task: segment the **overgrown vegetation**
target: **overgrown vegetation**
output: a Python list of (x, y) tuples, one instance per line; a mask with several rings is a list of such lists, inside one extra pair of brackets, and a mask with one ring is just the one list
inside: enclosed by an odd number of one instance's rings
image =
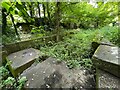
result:
[[(90, 2), (49, 2), (21, 2), (21, 0), (16, 0), (16, 2), (9, 2), (11, 1), (6, 2), (2, 2), (2, 28), (3, 40), (7, 42), (13, 42), (23, 38), (19, 38), (19, 36), (21, 36), (20, 30), (25, 33), (29, 34), (32, 33), (33, 38), (35, 33), (36, 38), (37, 37), (40, 37), (44, 35), (43, 33), (49, 31), (58, 34), (61, 32), (61, 28), (70, 29), (76, 29), (78, 28), (83, 29), (100, 28), (104, 26), (106, 26), (110, 24), (113, 26), (114, 26), (119, 23), (118, 20), (118, 2), (109, 2), (109, 0), (106, 2), (101, 2), (91, 3), (91, 0), (90, 1)], [(36, 36), (36, 33), (40, 33), (41, 34), (37, 34)], [(59, 34), (57, 37), (58, 38)], [(14, 40), (13, 38), (14, 36)]]
[[(61, 61), (63, 60), (68, 63), (67, 64), (69, 68), (82, 67), (86, 68), (91, 70), (93, 66), (91, 59), (91, 54), (93, 54), (92, 50), (91, 45), (93, 41), (98, 42), (100, 42), (103, 38), (108, 40), (114, 44), (120, 47), (120, 45), (118, 27), (120, 23), (118, 20), (119, 15), (120, 15), (118, 11), (118, 6), (119, 2), (109, 2), (109, 0), (102, 2), (91, 2), (94, 0), (89, 0), (89, 2), (35, 2), (23, 2), (20, 0), (16, 0), (16, 2), (11, 2), (10, 0), (6, 0), (9, 2), (1, 2), (2, 8), (2, 13), (0, 13), (0, 14), (2, 18), (2, 28), (2, 36), (1, 34), (2, 41), (2, 45), (6, 44), (13, 43), (24, 40), (33, 39), (51, 35), (56, 34), (55, 40), (43, 45), (39, 48), (43, 55), (43, 56), (47, 56), (54, 57)], [(0, 88), (5, 88), (5, 87), (9, 88), (9, 87), (17, 89), (21, 89), (24, 84), (26, 80), (25, 76), (16, 80), (10, 73), (6, 66), (2, 66), (1, 68), (0, 66)], [(62, 35), (63, 37), (63, 41), (60, 41), (60, 34), (64, 34)], [(38, 43), (38, 46), (36, 43), (35, 47), (38, 47), (40, 43)], [(66, 33), (66, 32), (70, 32), (71, 33)], [(38, 63), (40, 63), (39, 61), (38, 59)], [(66, 36), (64, 36), (65, 33)]]
[[(92, 61), (90, 56), (91, 52), (91, 43), (94, 41), (99, 43), (103, 38), (107, 39), (114, 44), (120, 47), (120, 42), (118, 42), (119, 38), (118, 36), (119, 32), (118, 31), (118, 27), (114, 26), (114, 27), (107, 26), (100, 29), (88, 29), (86, 30), (82, 29), (78, 29), (66, 30), (63, 32), (70, 32), (73, 34), (69, 34), (65, 36), (64, 35), (64, 40), (56, 43), (50, 41), (46, 46), (46, 44), (42, 47), (40, 47), (40, 51), (42, 52), (43, 56), (48, 56), (57, 58), (60, 61), (64, 60), (63, 61), (67, 62), (68, 67), (71, 68), (79, 67), (83, 67), (87, 69), (91, 70), (93, 66)], [(9, 70), (8, 70), (3, 66), (1, 67), (0, 68), (0, 75), (2, 76), (1, 78), (0, 87), (15, 88), (19, 89), (20, 90), (23, 86), (26, 80), (26, 78), (24, 77), (21, 78), (16, 81), (15, 78), (9, 75), (10, 74)], [(4, 77), (6, 78), (3, 78)]]
[[(94, 41), (99, 42), (104, 38), (108, 39), (109, 40), (113, 43), (119, 46), (120, 46), (120, 43), (118, 41), (119, 37), (118, 39), (118, 28), (116, 27), (110, 27), (106, 26), (108, 27), (104, 27), (100, 29), (95, 30), (97, 29), (88, 30), (78, 29), (78, 32), (75, 34), (68, 36), (64, 37), (64, 41), (58, 42), (59, 43), (54, 43), (50, 42), (49, 45), (45, 45), (45, 47), (40, 47), (40, 51), (44, 53), (43, 54), (57, 58), (60, 60), (64, 60), (69, 64), (67, 65), (71, 68), (76, 67), (83, 66), (88, 69), (90, 69), (92, 65), (92, 62), (90, 57), (91, 49), (91, 43)], [(74, 33), (74, 30), (73, 31)]]
[(22, 77), (17, 79), (17, 80), (12, 76), (7, 68), (7, 66), (1, 66), (0, 69), (0, 88), (4, 89), (2, 90), (7, 89), (11, 89), (22, 90), (23, 86), (27, 80), (26, 77)]

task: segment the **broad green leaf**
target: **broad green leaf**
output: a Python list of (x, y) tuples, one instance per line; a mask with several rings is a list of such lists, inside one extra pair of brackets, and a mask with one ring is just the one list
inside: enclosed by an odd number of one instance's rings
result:
[(10, 2), (10, 0), (2, 0), (2, 2)]
[(9, 8), (12, 7), (8, 4), (6, 3), (8, 2), (2, 2), (2, 7), (4, 7), (7, 11), (8, 12), (9, 12)]
[(14, 14), (13, 10), (15, 10), (11, 7), (10, 6), (9, 11), (12, 15)]
[(18, 3), (22, 5), (21, 0), (16, 0)]
[(21, 4), (17, 3), (16, 4), (15, 6), (19, 9), (18, 10), (24, 9), (23, 8), (23, 6)]

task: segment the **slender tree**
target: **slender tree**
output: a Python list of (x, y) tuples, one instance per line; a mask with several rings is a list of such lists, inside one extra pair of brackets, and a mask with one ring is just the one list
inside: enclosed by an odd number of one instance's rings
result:
[(42, 6), (43, 4), (43, 8), (44, 18), (44, 22), (46, 25), (46, 16), (45, 11), (46, 13), (45, 8), (45, 6), (43, 2)]
[(6, 34), (7, 21), (6, 17), (8, 16), (5, 14), (6, 10), (5, 8), (2, 8), (2, 33), (5, 34)]
[(45, 11), (45, 7), (44, 3), (42, 4), (43, 8), (44, 18), (46, 16)]
[(39, 11), (41, 11), (40, 7), (40, 3), (38, 2), (37, 1), (38, 6), (37, 4), (39, 16), (41, 19), (41, 12)]
[(17, 28), (14, 22), (14, 18), (12, 14), (10, 14), (10, 15), (13, 25), (14, 26), (16, 35), (19, 35), (17, 29)]
[(56, 20), (55, 21), (56, 25), (55, 23), (56, 27), (56, 29), (55, 27), (57, 36), (56, 39), (57, 43), (58, 42), (60, 38), (60, 4), (59, 0), (58, 0), (56, 4), (56, 14), (55, 12)]
[(51, 27), (51, 21), (52, 23), (50, 14), (49, 9), (49, 2), (47, 2), (46, 5), (48, 18), (49, 22), (48, 20), (49, 24), (49, 27)]

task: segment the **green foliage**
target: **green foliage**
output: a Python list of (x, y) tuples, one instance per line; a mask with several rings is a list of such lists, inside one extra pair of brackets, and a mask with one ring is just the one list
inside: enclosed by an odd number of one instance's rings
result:
[(6, 67), (2, 66), (0, 68), (0, 88), (7, 86), (7, 87), (12, 86), (14, 85), (15, 81), (16, 80), (12, 77), (9, 77), (9, 73), (10, 74), (8, 69)]
[(3, 66), (1, 66), (0, 69), (0, 87), (1, 89), (4, 85), (2, 81), (2, 79), (6, 78), (9, 74), (9, 71)]
[(44, 28), (44, 26), (42, 26), (36, 27), (34, 25), (31, 31), (31, 33), (32, 33), (36, 34), (34, 33), (40, 33), (44, 34), (45, 33)]
[(7, 11), (8, 12), (9, 12), (10, 6), (8, 3), (4, 2), (3, 1), (2, 5)]
[(22, 90), (22, 89), (24, 85), (27, 80), (25, 76), (23, 77), (18, 80), (18, 84), (19, 84), (17, 87), (18, 90)]
[(95, 29), (90, 30), (90, 29), (88, 30), (84, 30), (78, 29), (78, 32), (77, 33), (72, 35), (69, 38), (68, 36), (64, 37), (64, 41), (63, 41), (56, 43), (51, 43), (51, 46), (47, 45), (44, 46), (46, 47), (40, 47), (40, 49), (43, 54), (57, 58), (60, 60), (65, 60), (67, 63), (69, 67), (70, 68), (82, 66), (89, 69), (92, 67), (92, 62), (90, 58), (91, 48), (91, 44), (93, 41), (100, 42), (103, 38), (107, 38), (109, 40), (113, 43), (118, 45), (119, 43), (117, 42), (118, 38), (118, 34), (117, 27), (111, 27), (105, 26), (107, 27), (104, 27), (100, 29), (94, 30)]
[(19, 77), (16, 82), (15, 78), (10, 75), (9, 71), (6, 67), (2, 66), (0, 68), (0, 88), (4, 88), (2, 89), (6, 88), (4, 89), (9, 88), (13, 89), (12, 88), (19, 90), (23, 90), (22, 89), (24, 85), (27, 80), (26, 77)]
[(91, 59), (87, 58), (85, 59), (84, 59), (79, 63), (85, 67), (90, 68), (91, 68), (93, 64), (92, 63)]
[[(111, 25), (116, 22), (117, 22), (118, 18), (118, 3), (116, 2), (97, 2), (96, 5), (97, 7), (94, 6), (87, 2), (61, 2), (60, 7), (60, 14), (61, 12), (60, 22), (63, 27), (67, 27), (69, 28), (73, 26), (77, 28), (89, 29), (94, 28), (100, 28), (109, 24), (111, 24)], [(35, 36), (36, 37), (40, 37), (43, 35), (41, 34), (37, 34), (38, 33), (45, 33), (44, 29), (49, 27), (50, 26), (49, 28), (55, 28), (55, 23), (56, 17), (55, 13), (57, 8), (56, 7), (56, 2), (49, 2), (48, 9), (47, 6), (48, 2), (39, 2), (40, 6), (40, 7), (38, 7), (38, 2), (23, 2), (20, 0), (16, 0), (19, 2), (12, 2), (10, 1), (6, 2), (2, 2), (2, 7), (6, 9), (7, 12), (4, 13), (6, 14), (8, 23), (6, 24), (12, 25), (11, 22), (10, 15), (11, 13), (14, 18), (15, 24), (18, 22), (21, 22), (34, 23), (36, 17), (39, 18), (40, 18), (38, 10), (38, 8), (42, 9), (41, 10), (41, 18), (43, 18), (43, 9), (42, 5), (44, 4), (46, 13), (45, 11), (46, 16), (44, 18), (44, 22), (48, 25), (42, 26), (41, 26), (38, 28), (33, 28), (31, 32), (36, 34)], [(14, 31), (13, 29), (9, 30), (5, 30), (9, 35), (5, 37), (6, 36), (3, 36), (3, 41), (8, 42), (6, 41), (11, 42), (9, 41), (13, 42), (14, 40), (16, 41), (16, 37), (11, 36), (11, 33), (9, 33)], [(50, 17), (48, 17), (48, 12), (46, 11), (49, 11)], [(15, 38), (15, 39), (10, 38), (12, 37)], [(9, 39), (7, 38), (6, 37), (9, 37)], [(51, 33), (53, 31), (52, 29)], [(32, 12), (32, 17), (31, 15)]]
[[(17, 18), (21, 17), (27, 22), (31, 22), (35, 20), (29, 16), (28, 11), (24, 6), (25, 5), (21, 2), (20, 1), (20, 0), (18, 1), (20, 2), (9, 2), (11, 1), (7, 2), (2, 2), (2, 7), (6, 9), (7, 11), (8, 16), (10, 14), (12, 14), (14, 17), (14, 15), (18, 15), (19, 17)], [(27, 2), (26, 5), (28, 6)], [(16, 20), (15, 19), (15, 21), (16, 21)]]
[(2, 35), (2, 44), (5, 44), (17, 42), (19, 40), (16, 36), (15, 38), (15, 34), (14, 36), (10, 35), (11, 36)]
[(0, 69), (0, 77), (4, 77), (8, 75), (9, 73), (9, 71), (3, 66), (1, 66)]
[(119, 32), (118, 27), (106, 27), (108, 26), (105, 27), (99, 30), (103, 31), (101, 33), (103, 36), (105, 38), (109, 40), (111, 40), (109, 41), (116, 45), (120, 47), (119, 36), (120, 33)]
[(64, 7), (62, 10), (62, 15), (61, 22), (64, 23), (68, 23), (69, 25), (70, 21), (72, 23), (76, 23), (77, 25), (78, 26), (82, 28), (87, 29), (93, 27), (95, 28), (102, 27), (111, 23), (115, 21), (118, 21), (114, 19), (118, 17), (117, 11), (118, 13), (118, 3), (114, 2), (106, 2), (108, 3), (100, 2), (96, 3), (96, 5), (97, 7), (94, 6), (86, 2), (81, 2), (79, 3), (64, 3), (65, 6)]
[(9, 85), (10, 87), (14, 85), (15, 81), (16, 80), (12, 77), (8, 77), (7, 79), (3, 81), (3, 85), (8, 87)]
[[(54, 44), (52, 43), (47, 46), (46, 44), (45, 47), (41, 47), (42, 52), (50, 56), (56, 57), (60, 59), (61, 60), (65, 60), (72, 69), (72, 67), (81, 66), (90, 67), (90, 64), (88, 63), (91, 63), (89, 57), (91, 49), (91, 43), (94, 41), (100, 42), (102, 39), (102, 38), (106, 38), (110, 40), (113, 43), (119, 46), (120, 46), (120, 43), (117, 41), (119, 40), (118, 36), (118, 32), (117, 27), (109, 27), (105, 25), (107, 25), (117, 21), (118, 17), (118, 3), (116, 2), (97, 2), (96, 5), (97, 7), (88, 3), (89, 2), (61, 2), (60, 5), (61, 5), (60, 8), (61, 17), (60, 22), (63, 23), (69, 27), (72, 24), (76, 24), (77, 28), (85, 28), (83, 29), (73, 30), (73, 32), (78, 32), (73, 35), (68, 36), (64, 37), (64, 41), (62, 42), (63, 41)], [(21, 2), (21, 0), (16, 0), (19, 2), (2, 2), (2, 7), (6, 9), (7, 10), (7, 14), (18, 15), (18, 16), (23, 18), (26, 22), (34, 22), (34, 19), (36, 18), (31, 18), (38, 16), (38, 4), (37, 2)], [(43, 29), (48, 27), (46, 26), (34, 27), (33, 26), (31, 33), (33, 33), (32, 37), (31, 38), (41, 37), (46, 35), (46, 31)], [(46, 23), (49, 23), (55, 27), (53, 24), (55, 23), (56, 17), (55, 19), (56, 7), (56, 2), (50, 2), (49, 5), (49, 9), (50, 17), (51, 21), (47, 22), (47, 20), (46, 19)], [(18, 40), (14, 35), (12, 31), (14, 31), (8, 29), (7, 32), (8, 32), (7, 36), (3, 35), (2, 37), (3, 41), (3, 43), (6, 43), (18, 41)], [(44, 3), (46, 11), (48, 10), (46, 2), (41, 2), (41, 7)], [(48, 18), (47, 12), (45, 12), (46, 16), (46, 17), (43, 18)], [(32, 16), (29, 14), (36, 14)], [(96, 30), (90, 28), (97, 28)], [(43, 14), (43, 10), (40, 11), (42, 11), (41, 14)], [(50, 34), (52, 33), (48, 33), (48, 35)], [(41, 10), (42, 8), (39, 7)], [(62, 31), (63, 33), (65, 32), (63, 31)], [(105, 26), (107, 27), (102, 27)]]
[(76, 60), (69, 60), (68, 62), (68, 66), (71, 70), (71, 68), (79, 67), (80, 65), (80, 63)]

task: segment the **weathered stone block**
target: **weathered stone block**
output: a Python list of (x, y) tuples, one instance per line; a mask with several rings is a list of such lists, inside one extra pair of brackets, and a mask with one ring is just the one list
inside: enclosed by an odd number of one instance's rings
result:
[(31, 66), (31, 65), (34, 61), (35, 59), (39, 58), (40, 51), (32, 48), (28, 48), (30, 49), (26, 49), (15, 53), (9, 54), (11, 55), (7, 56), (6, 61), (7, 59), (7, 63), (9, 63), (9, 68), (14, 77), (18, 76), (19, 74), (30, 66)]
[(96, 73), (97, 71), (97, 77), (96, 75), (97, 79), (96, 77), (97, 82), (97, 86), (99, 87), (96, 87), (101, 89), (102, 88), (114, 88), (115, 89), (116, 87), (117, 90), (120, 89), (120, 78), (117, 77), (109, 73), (99, 69), (97, 69)]
[(120, 77), (120, 72), (119, 74), (120, 70), (120, 59), (119, 55), (120, 51), (119, 53), (118, 50), (119, 48), (114, 46), (100, 45), (95, 52), (92, 58), (93, 62), (97, 67), (98, 68), (99, 68), (106, 71), (110, 72), (110, 73), (119, 77)]
[(10, 54), (20, 50), (19, 43), (10, 43), (12, 44), (4, 45), (2, 49), (3, 51), (7, 51), (7, 54)]
[(112, 46), (116, 46), (113, 44), (108, 40), (103, 38), (100, 43), (100, 45), (105, 45)]
[(27, 88), (76, 88), (76, 90), (78, 89), (85, 88), (94, 88), (95, 83), (94, 82), (94, 76), (89, 74), (91, 73), (87, 72), (87, 70), (78, 68), (74, 69), (69, 69), (66, 64), (65, 62), (60, 62), (60, 61), (58, 62), (55, 58), (51, 58), (51, 57), (42, 62), (37, 64), (37, 65), (31, 68), (26, 69), (21, 75), (22, 76), (26, 76), (26, 77), (28, 80), (25, 85), (24, 87)]
[(100, 45), (105, 45), (112, 46), (116, 46), (113, 44), (108, 40), (104, 38), (100, 41), (98, 42), (92, 42), (90, 54), (90, 57), (92, 57), (95, 51), (99, 46)]

